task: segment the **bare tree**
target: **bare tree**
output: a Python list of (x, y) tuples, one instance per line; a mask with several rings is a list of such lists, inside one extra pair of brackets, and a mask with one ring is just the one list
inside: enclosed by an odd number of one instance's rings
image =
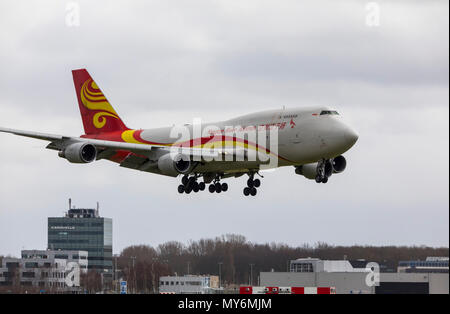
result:
[(100, 273), (94, 270), (89, 270), (89, 271), (80, 275), (80, 285), (84, 291), (85, 291), (90, 294), (96, 293), (102, 291), (102, 278)]
[[(257, 274), (262, 271), (287, 271), (289, 267), (289, 261), (299, 258), (310, 257), (332, 260), (341, 260), (345, 256), (350, 260), (364, 259), (371, 262), (378, 262), (386, 267), (385, 270), (395, 270), (399, 261), (404, 260), (422, 260), (429, 256), (449, 256), (449, 248), (416, 247), (404, 247), (386, 246), (382, 247), (368, 246), (334, 246), (319, 242), (313, 246), (306, 244), (294, 247), (284, 244), (270, 243), (258, 244), (247, 241), (243, 235), (228, 234), (214, 239), (201, 239), (197, 241), (189, 241), (187, 245), (177, 242), (169, 242), (161, 244), (155, 249), (149, 246), (132, 246), (124, 249), (119, 258), (119, 263), (129, 281), (135, 282), (137, 292), (151, 292), (156, 288), (160, 276), (171, 274), (184, 275), (188, 273), (188, 266), (190, 274), (218, 275), (218, 264), (221, 263), (221, 275), (222, 283), (227, 285), (248, 283), (250, 276), (250, 264), (252, 264), (253, 274)], [(134, 269), (131, 261), (134, 256)]]

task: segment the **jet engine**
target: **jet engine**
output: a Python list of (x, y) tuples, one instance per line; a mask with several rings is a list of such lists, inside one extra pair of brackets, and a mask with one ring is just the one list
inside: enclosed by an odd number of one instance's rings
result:
[(333, 169), (333, 173), (339, 173), (343, 172), (346, 168), (347, 163), (345, 157), (341, 155), (331, 160), (332, 165)]
[[(296, 171), (295, 169), (296, 174), (302, 175), (309, 179), (315, 179), (318, 174), (319, 168), (319, 163), (310, 163), (312, 164), (307, 164), (300, 166), (296, 167)], [(330, 161), (325, 162), (325, 175), (326, 177), (330, 177), (332, 175), (333, 171), (332, 165)]]
[(66, 147), (63, 151), (59, 152), (59, 156), (66, 159), (72, 163), (90, 163), (96, 160), (97, 154), (97, 150), (95, 146), (91, 144), (85, 143), (75, 143)]
[[(325, 161), (324, 168), (324, 175), (327, 179), (329, 177), (334, 173), (340, 173), (344, 171), (346, 167), (346, 161), (345, 157), (341, 155), (335, 158)], [(307, 164), (299, 166), (295, 169), (296, 174), (302, 175), (309, 179), (316, 179), (319, 172), (320, 162), (315, 163)]]
[(192, 163), (189, 157), (185, 155), (168, 153), (162, 156), (158, 159), (158, 167), (162, 174), (170, 176), (176, 176), (180, 174), (188, 174), (192, 168)]

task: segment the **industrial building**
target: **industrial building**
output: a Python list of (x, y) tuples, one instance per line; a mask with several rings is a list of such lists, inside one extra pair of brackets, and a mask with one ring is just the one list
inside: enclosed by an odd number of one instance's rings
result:
[(48, 218), (48, 248), (52, 250), (80, 250), (88, 252), (88, 269), (97, 271), (102, 274), (103, 279), (106, 283), (112, 281), (112, 219), (108, 218), (100, 217), (98, 204), (96, 209), (85, 209), (72, 207), (71, 201), (69, 199), (69, 210), (64, 217), (52, 217)]
[(20, 286), (37, 288), (42, 291), (50, 290), (60, 292), (78, 292), (79, 287), (69, 287), (66, 282), (67, 271), (66, 266), (72, 262), (76, 263), (79, 267), (81, 273), (87, 271), (88, 263), (88, 252), (84, 251), (41, 250), (24, 250), (21, 252), (22, 258), (3, 258), (0, 270), (0, 286)]
[(336, 294), (407, 294), (411, 293), (426, 294), (449, 294), (449, 275), (444, 273), (385, 273), (381, 272), (379, 275), (379, 283), (373, 286), (366, 283), (368, 277), (372, 274), (368, 268), (353, 268), (348, 261), (322, 261), (318, 259), (299, 259), (291, 262), (290, 272), (260, 272), (260, 286), (273, 287), (335, 287)]
[(365, 268), (366, 262), (363, 267), (354, 267), (350, 261), (346, 260), (321, 260), (317, 258), (299, 258), (301, 259), (294, 260), (290, 262), (290, 272), (367, 272), (367, 269)]
[(172, 293), (175, 294), (208, 294), (215, 293), (219, 291), (219, 276), (200, 276), (188, 275), (186, 276), (168, 276), (160, 277), (159, 284), (159, 292), (162, 294)]
[(411, 273), (449, 273), (449, 257), (429, 257), (424, 261), (400, 261), (398, 267), (398, 272)]

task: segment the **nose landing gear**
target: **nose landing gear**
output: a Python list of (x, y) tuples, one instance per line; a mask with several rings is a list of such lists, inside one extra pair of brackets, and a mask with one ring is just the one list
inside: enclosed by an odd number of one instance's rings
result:
[(315, 181), (318, 183), (324, 183), (324, 184), (328, 182), (328, 178), (331, 176), (333, 169), (330, 160), (326, 160), (324, 159), (320, 161), (317, 168), (317, 176), (315, 177)]

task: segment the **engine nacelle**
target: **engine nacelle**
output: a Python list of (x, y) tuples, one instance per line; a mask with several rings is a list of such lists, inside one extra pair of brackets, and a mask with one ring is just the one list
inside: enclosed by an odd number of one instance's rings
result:
[(96, 160), (97, 154), (97, 150), (95, 146), (91, 144), (85, 143), (75, 143), (68, 146), (62, 151), (59, 153), (59, 157), (67, 159), (70, 163), (90, 163)]
[(313, 164), (308, 164), (296, 167), (295, 172), (296, 174), (301, 175), (309, 179), (314, 179), (316, 176), (317, 175), (317, 171), (318, 163), (311, 163)]
[[(297, 166), (295, 170), (296, 174), (302, 175), (311, 180), (315, 179), (318, 173), (318, 169), (319, 163), (310, 163), (312, 164), (306, 164), (301, 166)], [(325, 175), (327, 178), (331, 176), (333, 172), (333, 166), (331, 162), (330, 161), (326, 161), (325, 166)]]
[(339, 173), (343, 172), (346, 168), (347, 163), (345, 157), (341, 155), (335, 158), (331, 161), (333, 168), (333, 173)]
[(158, 167), (162, 174), (170, 176), (176, 176), (180, 174), (187, 174), (191, 171), (192, 167), (192, 163), (189, 157), (185, 155), (168, 153), (162, 156), (158, 160)]

